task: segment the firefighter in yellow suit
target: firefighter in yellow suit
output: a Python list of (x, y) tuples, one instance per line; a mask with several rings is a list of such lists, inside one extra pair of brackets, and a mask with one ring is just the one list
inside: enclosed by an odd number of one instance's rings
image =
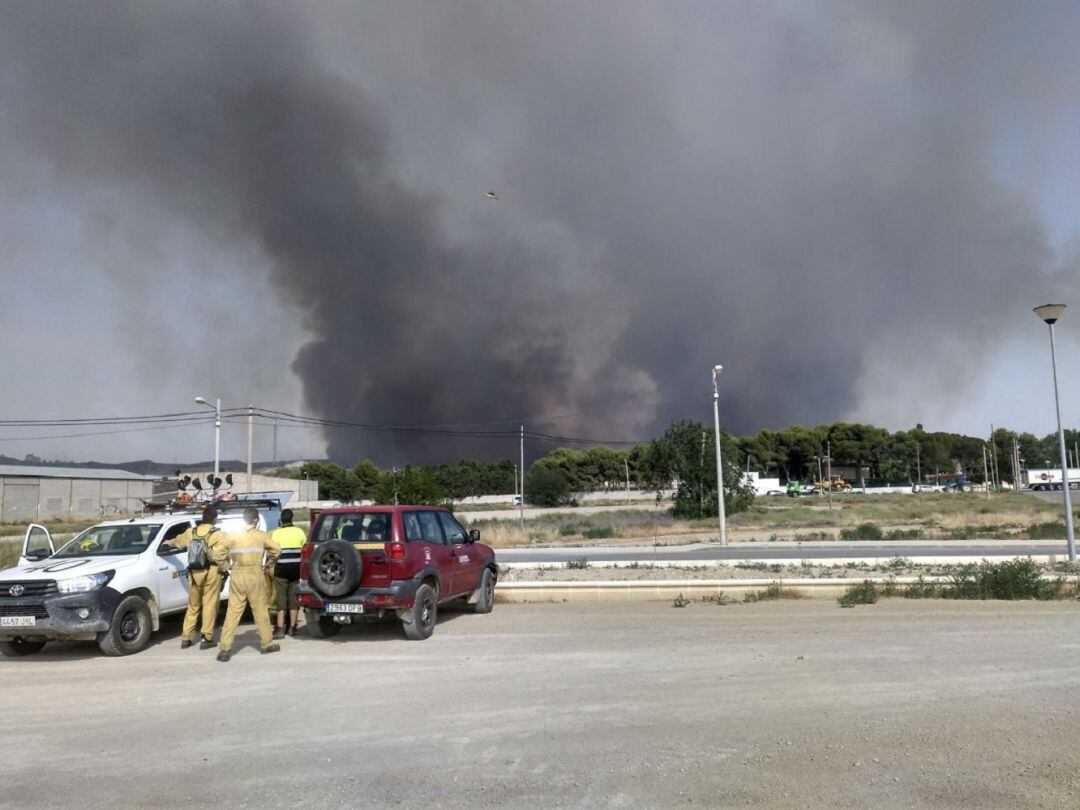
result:
[(189, 603), (184, 617), (181, 642), (181, 650), (192, 646), (195, 633), (201, 616), (201, 638), (200, 649), (205, 650), (215, 646), (213, 638), (219, 606), (223, 580), (219, 567), (213, 562), (217, 557), (214, 548), (221, 543), (222, 533), (213, 526), (219, 514), (214, 506), (206, 506), (203, 511), (199, 524), (193, 529), (189, 529), (167, 542), (169, 546), (183, 550), (188, 548), (193, 539), (203, 539), (207, 545), (208, 557), (211, 562), (209, 568), (201, 570), (189, 569)]
[(245, 608), (249, 603), (259, 635), (261, 652), (265, 654), (280, 651), (280, 646), (273, 641), (271, 625), (269, 621), (266, 588), (266, 572), (272, 571), (280, 553), (280, 548), (267, 533), (257, 529), (258, 513), (252, 506), (244, 510), (245, 529), (226, 533), (218, 546), (215, 561), (223, 570), (228, 569), (231, 578), (228, 608), (220, 639), (220, 650), (216, 660), (225, 662), (231, 659), (231, 650), (236, 631)]

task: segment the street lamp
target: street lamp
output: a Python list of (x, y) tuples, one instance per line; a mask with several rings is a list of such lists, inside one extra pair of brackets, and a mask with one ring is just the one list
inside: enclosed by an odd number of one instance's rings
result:
[[(215, 411), (215, 434), (214, 465), (213, 476), (216, 481), (219, 473), (220, 440), (221, 418), (220, 398), (216, 399), (215, 405), (210, 405), (208, 401), (202, 396), (195, 396), (194, 402), (210, 408)], [(211, 481), (211, 490), (214, 485)]]
[(1076, 560), (1075, 538), (1071, 503), (1070, 488), (1065, 440), (1061, 422), (1061, 413), (1056, 364), (1056, 349), (1054, 335), (1054, 325), (1067, 307), (1062, 304), (1048, 304), (1034, 308), (1035, 314), (1049, 326), (1056, 411), (1058, 429), (1060, 458), (1062, 468), (1064, 504), (1068, 554), (1070, 562)]
[(719, 541), (720, 545), (726, 545), (726, 522), (721, 453), (721, 443), (718, 410), (718, 377), (723, 369), (723, 365), (715, 365), (712, 370), (714, 417), (714, 425), (716, 449), (716, 460), (718, 507)]

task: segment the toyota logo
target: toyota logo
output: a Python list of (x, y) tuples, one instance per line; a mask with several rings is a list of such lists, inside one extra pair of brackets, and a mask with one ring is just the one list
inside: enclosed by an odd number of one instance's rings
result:
[(19, 597), (24, 593), (25, 589), (23, 585), (17, 585), (10, 586), (9, 590), (9, 594), (14, 597)]

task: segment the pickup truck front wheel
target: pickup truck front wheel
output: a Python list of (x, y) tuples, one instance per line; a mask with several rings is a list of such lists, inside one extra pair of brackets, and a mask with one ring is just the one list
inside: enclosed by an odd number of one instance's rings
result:
[(0, 655), (7, 657), (22, 657), (38, 653), (44, 648), (45, 642), (28, 641), (20, 638), (9, 641), (0, 642)]
[(147, 646), (152, 630), (152, 625), (150, 609), (145, 600), (135, 595), (129, 595), (121, 600), (115, 612), (110, 629), (98, 635), (98, 646), (104, 654), (110, 656), (121, 656), (137, 653)]

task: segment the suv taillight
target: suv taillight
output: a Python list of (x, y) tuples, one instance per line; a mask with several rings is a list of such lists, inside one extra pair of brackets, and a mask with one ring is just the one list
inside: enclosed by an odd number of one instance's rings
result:
[(314, 548), (313, 543), (307, 543), (302, 547), (301, 554), (301, 563), (299, 576), (301, 580), (307, 580), (309, 575), (309, 560)]
[(403, 561), (406, 557), (406, 550), (404, 544), (397, 542), (392, 542), (387, 544), (386, 549), (388, 557), (391, 561)]

